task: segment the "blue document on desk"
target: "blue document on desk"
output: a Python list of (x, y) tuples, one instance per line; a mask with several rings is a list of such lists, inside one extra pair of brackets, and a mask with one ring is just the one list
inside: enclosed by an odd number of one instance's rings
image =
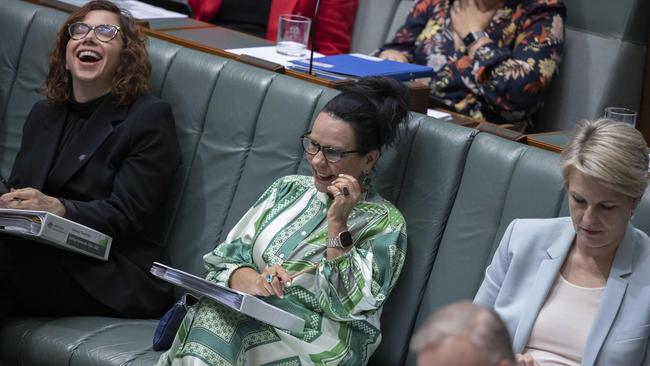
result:
[[(354, 78), (372, 76), (384, 76), (393, 78), (399, 80), (408, 80), (418, 78), (434, 76), (432, 67), (413, 64), (396, 62), (366, 55), (353, 53), (322, 57), (313, 59), (313, 69), (316, 73), (321, 72)], [(290, 61), (297, 67), (289, 67), (304, 71), (309, 67), (309, 59)]]

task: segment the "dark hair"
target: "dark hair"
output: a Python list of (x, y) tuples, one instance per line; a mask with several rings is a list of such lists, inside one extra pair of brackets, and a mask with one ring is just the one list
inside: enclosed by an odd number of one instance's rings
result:
[(394, 79), (383, 77), (370, 77), (361, 79), (355, 83), (343, 88), (341, 93), (328, 102), (321, 112), (329, 113), (334, 117), (350, 124), (355, 132), (356, 149), (361, 153), (365, 153), (369, 151), (393, 144), (398, 134), (400, 124), (407, 122), (409, 114), (408, 110), (409, 104), (409, 89), (400, 82)]
[(60, 104), (68, 100), (72, 92), (72, 83), (67, 74), (66, 66), (66, 49), (69, 39), (68, 26), (73, 23), (82, 21), (89, 12), (99, 10), (111, 12), (118, 16), (120, 30), (118, 35), (122, 37), (124, 47), (120, 55), (120, 62), (113, 77), (111, 92), (119, 101), (123, 105), (132, 103), (135, 99), (148, 90), (148, 80), (151, 72), (151, 68), (143, 36), (138, 26), (131, 15), (126, 10), (122, 10), (111, 2), (106, 0), (95, 0), (89, 2), (71, 14), (57, 33), (56, 45), (49, 56), (49, 69), (44, 88), (44, 93), (51, 103)]

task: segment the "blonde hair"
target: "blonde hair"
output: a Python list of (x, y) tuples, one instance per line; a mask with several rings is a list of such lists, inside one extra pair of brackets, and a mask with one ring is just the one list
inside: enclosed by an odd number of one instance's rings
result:
[(606, 187), (634, 199), (642, 198), (648, 184), (648, 150), (645, 140), (639, 131), (627, 124), (606, 119), (600, 119), (593, 121), (586, 120), (579, 123), (571, 140), (561, 153), (560, 163), (565, 185), (568, 184), (572, 170), (576, 169), (583, 173), (600, 181)]

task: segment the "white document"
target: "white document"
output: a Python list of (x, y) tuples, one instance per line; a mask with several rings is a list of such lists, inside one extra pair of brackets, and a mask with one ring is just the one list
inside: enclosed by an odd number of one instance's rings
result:
[(449, 113), (433, 109), (428, 109), (427, 111), (427, 115), (434, 118), (447, 121), (452, 119), (452, 115)]
[[(279, 54), (276, 51), (276, 46), (263, 46), (261, 47), (238, 48), (232, 49), (228, 49), (225, 51), (235, 54), (239, 55), (244, 54), (286, 66), (293, 65), (289, 62), (293, 60), (304, 59), (306, 56), (308, 59), (310, 51), (306, 50), (306, 55), (298, 57)], [(314, 58), (319, 57), (323, 57), (324, 55), (314, 51)]]
[(177, 269), (172, 268), (158, 262), (154, 262), (150, 270), (152, 274), (166, 281), (184, 288), (188, 290), (197, 292), (232, 309), (275, 327), (295, 332), (302, 332), (304, 329), (304, 319), (276, 307), (252, 295), (219, 285), (215, 283)]
[(88, 227), (45, 211), (6, 209), (0, 208), (0, 231), (9, 234), (23, 237), (102, 260), (108, 260), (112, 241), (111, 237)]
[[(143, 20), (158, 19), (183, 18), (187, 18), (187, 15), (167, 10), (135, 0), (110, 0), (116, 5), (122, 9), (128, 10), (135, 19)], [(85, 5), (90, 0), (58, 0), (58, 1), (78, 7)]]

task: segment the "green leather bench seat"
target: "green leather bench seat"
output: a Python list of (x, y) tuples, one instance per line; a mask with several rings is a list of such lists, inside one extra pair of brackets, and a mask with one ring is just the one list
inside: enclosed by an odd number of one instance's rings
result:
[[(479, 285), (484, 270), (508, 222), (515, 217), (551, 217), (568, 213), (557, 167), (557, 155), (482, 133), (415, 114), (398, 145), (383, 151), (372, 183), (384, 197), (395, 203), (406, 218), (410, 246), (401, 277), (382, 314), (383, 341), (370, 362), (372, 366), (414, 364), (414, 357), (407, 352), (413, 330), (438, 306), (462, 298), (471, 298)], [(149, 51), (153, 69), (151, 80), (152, 91), (172, 105), (183, 156), (161, 230), (165, 230), (170, 264), (199, 275), (203, 274), (202, 255), (217, 245), (267, 186), (281, 175), (309, 172), (298, 137), (307, 131), (321, 107), (338, 92), (317, 85), (155, 39), (149, 39)], [(0, 365), (46, 366), (51, 365), (87, 366), (152, 365), (161, 354), (150, 347), (156, 319), (121, 319), (98, 317), (39, 318), (15, 317), (0, 322)], [(66, 15), (58, 11), (19, 0), (0, 0), (0, 147), (0, 173), (8, 175), (19, 145), (22, 125), (33, 103), (43, 97), (37, 92), (45, 77), (47, 56), (55, 33)], [(633, 219), (643, 230), (650, 230), (650, 198), (645, 199)]]

